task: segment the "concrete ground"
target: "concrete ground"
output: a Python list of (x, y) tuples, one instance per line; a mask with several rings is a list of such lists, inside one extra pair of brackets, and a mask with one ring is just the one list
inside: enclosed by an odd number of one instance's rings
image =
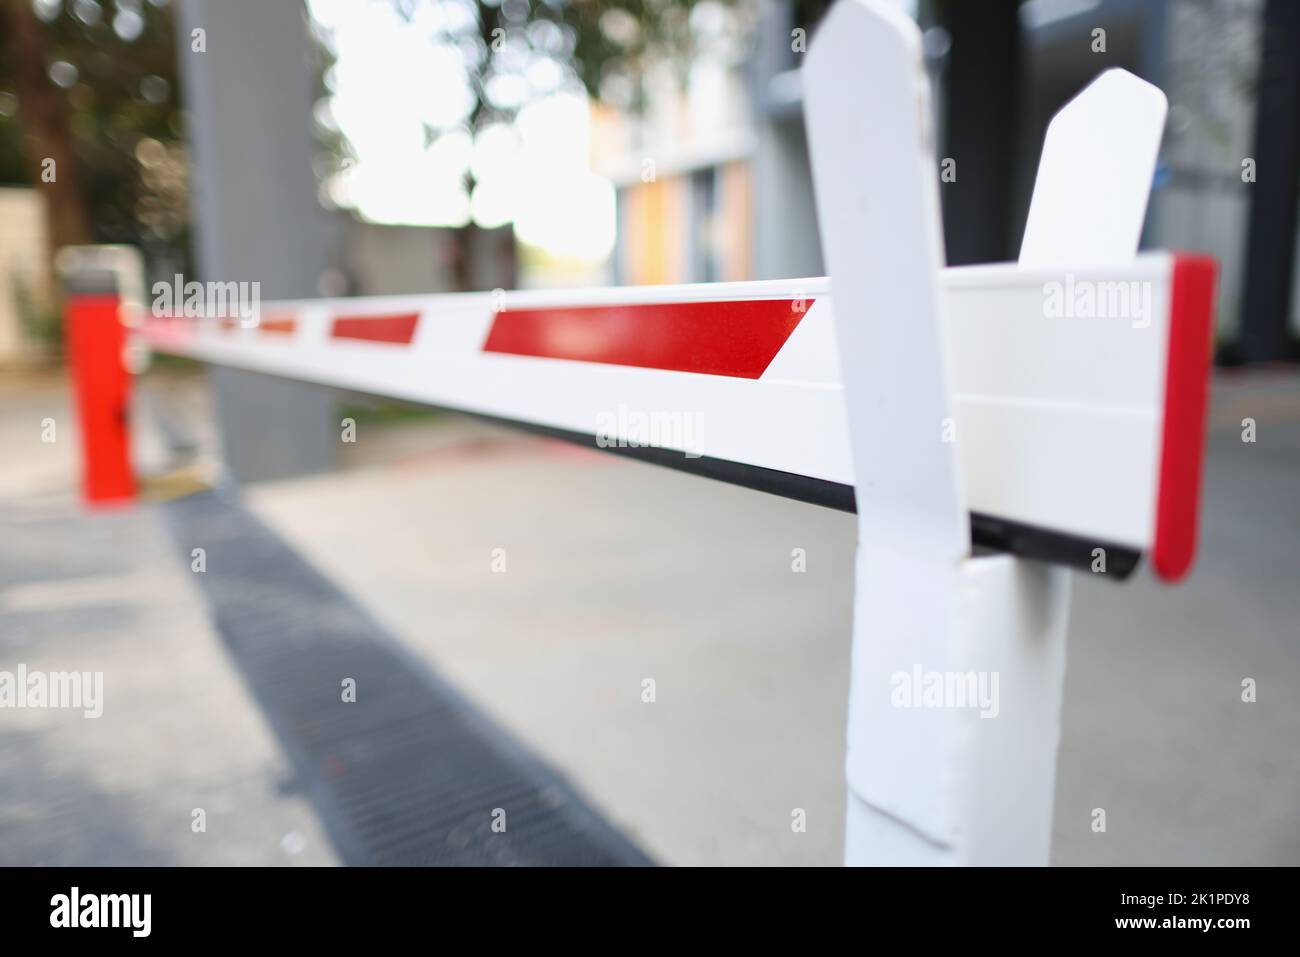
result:
[[(376, 463), (349, 473), (260, 486), (249, 495), (250, 507), (498, 719), (567, 774), (596, 805), (656, 859), (673, 864), (836, 863), (841, 855), (843, 806), (842, 779), (854, 529), (849, 516), (559, 444), (466, 424), (462, 421), (390, 429), (384, 436), (358, 435), (358, 453)], [(425, 439), (430, 430), (462, 437), (439, 448)], [(792, 550), (807, 552), (807, 572), (792, 572)], [(807, 832), (791, 830), (794, 810), (806, 812)], [(647, 681), (653, 681), (653, 703), (643, 700)], [(494, 556), (504, 558), (504, 571), (493, 571)]]
[[(852, 517), (627, 461), (454, 421), (361, 432), (348, 473), (262, 486), (250, 494), (253, 508), (505, 723), (565, 771), (658, 858), (671, 863), (834, 863), (839, 861), (843, 799), (841, 782), (854, 532)], [(1300, 589), (1300, 378), (1268, 374), (1220, 380), (1214, 394), (1200, 563), (1189, 581), (1174, 590), (1156, 583), (1145, 568), (1126, 586), (1075, 575), (1064, 730), (1058, 775), (1053, 860), (1059, 864), (1300, 864)], [(808, 833), (791, 833), (793, 809), (807, 811)], [(1256, 703), (1240, 700), (1245, 678), (1259, 682)], [(1256, 420), (1256, 442), (1242, 442), (1242, 419)], [(807, 572), (791, 571), (795, 547), (807, 553)], [(655, 680), (656, 701), (642, 703), (642, 681)], [(493, 549), (504, 549), (505, 572), (492, 572)], [(1106, 831), (1092, 830), (1097, 808), (1106, 811)]]
[[(1189, 579), (1174, 589), (1159, 584), (1147, 573), (1130, 585), (1117, 587), (1076, 574), (1069, 641), (1066, 702), (1056, 805), (1054, 859), (1061, 864), (1300, 864), (1300, 588), (1300, 377), (1265, 373), (1220, 377), (1213, 392), (1199, 560)], [(1107, 832), (1091, 832), (1092, 808), (1106, 809)], [(1242, 702), (1245, 679), (1255, 682), (1257, 701)], [(1243, 420), (1255, 421), (1255, 442), (1243, 442)]]
[[(447, 417), (383, 423), (364, 418), (337, 474), (262, 485), (246, 492), (254, 511), (472, 699), (570, 778), (592, 803), (658, 860), (672, 864), (830, 864), (839, 862), (853, 527), (849, 516)], [(1293, 586), (1300, 555), (1300, 379), (1293, 374), (1219, 380), (1215, 393), (1201, 560), (1189, 582), (1175, 590), (1156, 585), (1145, 571), (1123, 587), (1076, 575), (1053, 856), (1057, 864), (1300, 864), (1300, 592)], [(138, 682), (117, 733), (95, 740), (83, 728), (19, 727), (0, 711), (0, 859), (9, 838), (48, 813), (71, 831), (69, 859), (101, 862), (118, 833), (136, 833), (137, 857), (197, 861), (184, 813), (229, 780), (228, 852), (270, 863), (285, 859), (285, 834), (295, 863), (330, 859), (310, 812), (283, 777), (286, 764), (212, 637), (147, 508), (96, 519), (77, 518), (68, 498), (71, 450), (34, 447), (31, 432), (58, 397), (35, 387), (3, 395), (0, 441), (17, 459), (0, 471), (0, 520), (23, 558), (0, 565), (0, 647), (34, 656), (79, 640), (103, 656), (104, 669)], [(173, 413), (211, 443), (202, 392), (191, 382), (152, 376), (155, 409)], [(60, 785), (84, 809), (109, 792), (110, 823), (47, 808)], [(147, 720), (161, 701), (174, 727), (161, 731)], [(1257, 442), (1241, 442), (1242, 418), (1256, 421)], [(1240, 700), (1245, 678), (1258, 681), (1258, 701)], [(806, 834), (789, 825), (796, 808), (807, 812)], [(806, 572), (791, 569), (796, 547), (807, 553)], [(1096, 808), (1106, 810), (1106, 832), (1091, 829)], [(25, 859), (54, 853), (37, 842)]]
[[(155, 506), (84, 514), (73, 495), (76, 430), (59, 381), (0, 382), (0, 445), (7, 457), (0, 475), (0, 671), (103, 672), (101, 716), (85, 717), (85, 710), (0, 708), (0, 865), (300, 865), (333, 863), (337, 858), (310, 803), (301, 796), (293, 772), (216, 637), (183, 555), (178, 555)], [(55, 442), (41, 442), (42, 420), (56, 422)]]

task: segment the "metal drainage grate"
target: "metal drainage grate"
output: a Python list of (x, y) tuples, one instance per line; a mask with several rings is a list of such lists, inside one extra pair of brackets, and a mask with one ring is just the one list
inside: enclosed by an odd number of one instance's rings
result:
[[(187, 563), (193, 547), (206, 549), (206, 572), (195, 576), (207, 596), (216, 627), (281, 742), (294, 761), (343, 860), (354, 865), (646, 865), (652, 861), (584, 804), (561, 778), (473, 708), (355, 604), (239, 504), (219, 492), (194, 495), (162, 506)], [(341, 681), (356, 678), (357, 702), (341, 702)], [(506, 831), (492, 832), (493, 810), (505, 810)]]

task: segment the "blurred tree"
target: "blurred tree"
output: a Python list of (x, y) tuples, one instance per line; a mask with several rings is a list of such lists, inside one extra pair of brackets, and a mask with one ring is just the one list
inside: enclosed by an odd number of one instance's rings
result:
[(35, 186), (48, 202), (51, 247), (88, 242), (129, 242), (161, 254), (180, 266), (187, 258), (187, 165), (183, 146), (171, 11), (165, 0), (0, 0), (0, 182)]
[[(467, 124), (473, 129), (511, 120), (520, 107), (575, 80), (592, 98), (634, 112), (646, 106), (646, 80), (663, 64), (677, 70), (681, 78), (704, 46), (721, 40), (729, 44), (746, 43), (759, 0), (468, 0), (370, 0), (389, 4), (415, 29), (429, 29), (433, 43), (457, 50), (474, 100)], [(348, 159), (346, 140), (332, 130), (325, 130), (327, 152), (333, 155), (334, 171)], [(328, 30), (317, 33), (327, 57), (331, 43)], [(802, 0), (801, 8), (817, 9), (825, 0)], [(441, 131), (427, 130), (431, 142)], [(713, 29), (700, 26), (706, 20)]]
[[(0, 183), (34, 185), (45, 196), (49, 211), (52, 248), (82, 242), (131, 242), (182, 265), (188, 261), (187, 163), (183, 145), (172, 14), (168, 0), (0, 0)], [(439, 40), (459, 48), (474, 99), (470, 128), (508, 119), (536, 92), (537, 75), (573, 78), (593, 97), (633, 111), (645, 104), (645, 80), (655, 67), (666, 63), (684, 72), (699, 51), (701, 11), (733, 10), (742, 22), (758, 0), (477, 0), (386, 0), (410, 22), (440, 6), (432, 17)], [(322, 131), (335, 164), (346, 159), (346, 146), (336, 132)], [(470, 14), (461, 18), (446, 14), (451, 7)]]
[[(476, 23), (457, 29), (449, 19), (443, 33), (460, 44), (476, 98), (472, 123), (477, 124), (510, 117), (521, 83), (540, 60), (571, 68), (590, 96), (633, 109), (644, 104), (643, 82), (656, 65), (667, 63), (685, 70), (699, 50), (700, 30), (693, 28), (692, 17), (700, 8), (720, 10), (757, 7), (756, 0), (579, 0), (479, 0), (471, 5), (476, 8)], [(423, 8), (440, 0), (391, 0), (406, 19), (414, 20)]]
[[(648, 106), (648, 86), (672, 70), (683, 87), (688, 69), (701, 58), (737, 63), (750, 37), (761, 0), (440, 0), (350, 0), (394, 11), (434, 55), (456, 60), (468, 94), (466, 109), (443, 127), (424, 122), (426, 146), (448, 133), (475, 135), (494, 124), (510, 124), (524, 106), (563, 90), (582, 90), (593, 99), (634, 114)], [(343, 180), (358, 157), (330, 111), (334, 72), (327, 63), (322, 73), (321, 100), (316, 110), (322, 151), (317, 172), (328, 201), (349, 206), (346, 189), (335, 195), (328, 185)], [(308, 9), (325, 15), (314, 22), (314, 35), (327, 59), (335, 53), (335, 4), (308, 0)], [(472, 225), (464, 227), (462, 272), (469, 272)], [(467, 196), (475, 191), (474, 174), (466, 169), (462, 185)], [(394, 96), (412, 95), (394, 81)], [(446, 98), (459, 102), (461, 90), (447, 91)]]
[[(644, 81), (658, 64), (668, 63), (682, 75), (700, 51), (701, 31), (692, 25), (693, 9), (702, 6), (718, 10), (757, 7), (748, 0), (711, 0), (703, 5), (691, 0), (572, 0), (561, 4), (538, 3), (534, 6), (538, 20), (552, 19), (573, 32), (573, 66), (590, 97), (637, 110), (645, 105)], [(504, 15), (506, 3), (495, 9)]]

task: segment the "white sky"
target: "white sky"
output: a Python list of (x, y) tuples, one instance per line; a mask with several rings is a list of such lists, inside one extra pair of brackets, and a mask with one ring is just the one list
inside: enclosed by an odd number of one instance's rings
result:
[[(473, 140), (465, 124), (473, 102), (457, 48), (436, 39), (468, 14), (468, 4), (449, 0), (424, 7), (413, 24), (403, 20), (385, 0), (308, 0), (313, 19), (332, 31), (336, 56), (326, 121), (335, 123), (349, 141), (358, 160), (330, 188), (331, 197), (370, 221), (389, 224), (462, 226), (472, 218), (479, 226), (494, 227), (513, 221), (518, 239), (556, 255), (596, 261), (608, 256), (614, 241), (615, 209), (613, 185), (589, 171), (589, 113), (585, 94), (560, 89), (564, 76), (549, 61), (533, 62), (524, 77), (510, 78), (492, 93), (502, 100), (531, 98), (514, 124), (491, 126)], [(472, 168), (477, 184), (472, 196), (465, 196), (463, 174)], [(443, 132), (427, 146), (424, 124)]]

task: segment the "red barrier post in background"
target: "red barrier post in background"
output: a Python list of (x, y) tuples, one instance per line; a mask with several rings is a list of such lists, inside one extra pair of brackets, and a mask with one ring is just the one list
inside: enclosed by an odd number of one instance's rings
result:
[(130, 456), (129, 423), (130, 379), (124, 360), (126, 331), (119, 317), (120, 300), (116, 294), (70, 294), (65, 298), (65, 339), (82, 441), (82, 495), (87, 504), (102, 504), (135, 499), (135, 485)]
[(129, 426), (131, 381), (127, 360), (128, 330), (123, 321), (123, 284), (122, 269), (116, 264), (126, 258), (113, 247), (75, 247), (64, 251), (62, 269), (64, 288), (64, 335), (75, 404), (80, 426), (82, 453), (81, 484), (83, 500), (91, 506), (133, 501), (137, 492), (131, 459)]

